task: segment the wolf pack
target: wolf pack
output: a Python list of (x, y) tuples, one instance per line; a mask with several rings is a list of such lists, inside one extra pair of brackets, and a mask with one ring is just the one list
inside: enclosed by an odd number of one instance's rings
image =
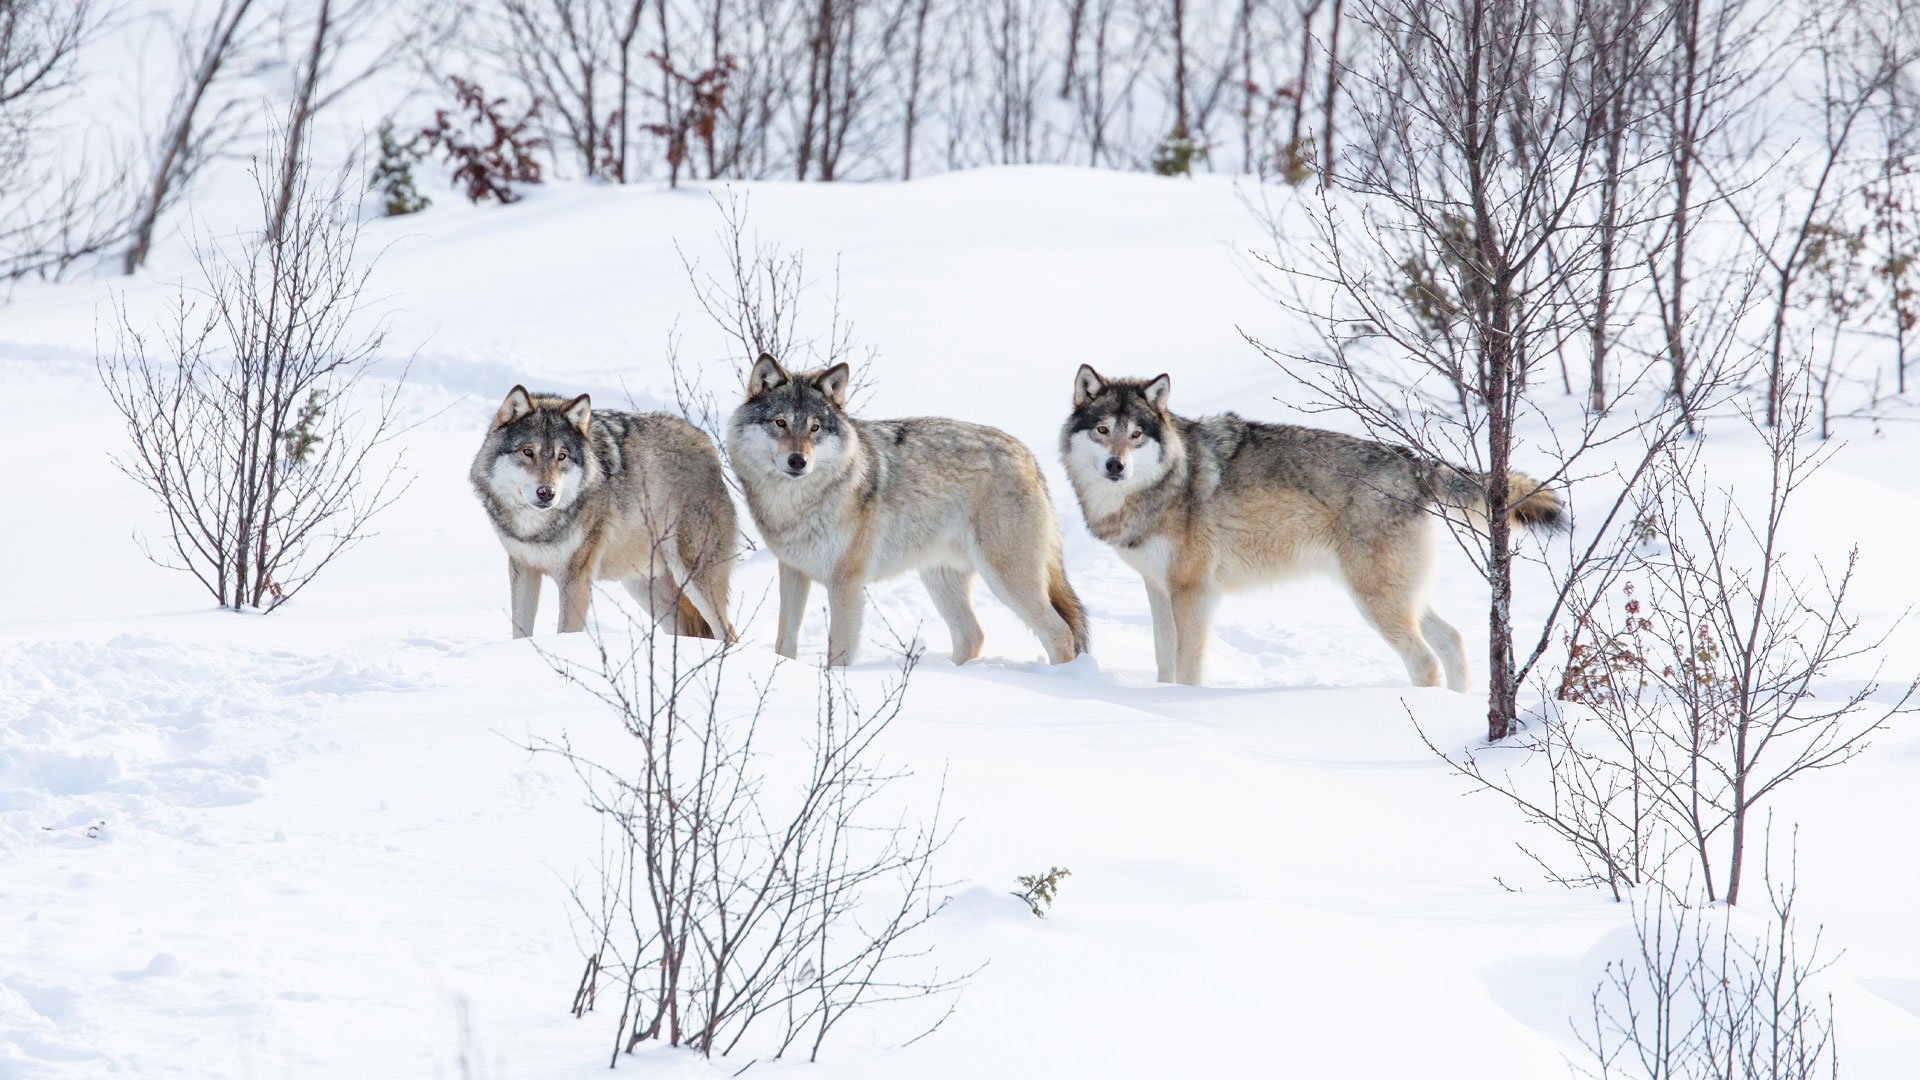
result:
[[(1508, 506), (1490, 507), (1484, 476), (1389, 444), (1324, 430), (1220, 415), (1188, 419), (1169, 410), (1170, 378), (1108, 378), (1083, 363), (1075, 375), (1058, 451), (1088, 529), (1142, 576), (1150, 607), (1158, 681), (1201, 685), (1213, 611), (1222, 595), (1312, 573), (1329, 574), (1345, 585), (1363, 616), (1402, 659), (1414, 684), (1467, 690), (1471, 674), (1460, 634), (1428, 605), (1439, 543), (1429, 520), (1436, 514), (1483, 531), (1492, 513), (1504, 513), (1517, 528), (1563, 529), (1567, 513), (1556, 491), (1510, 472)], [(1088, 612), (1068, 580), (1057, 517), (1039, 462), (1023, 442), (993, 427), (948, 418), (864, 419), (848, 412), (849, 365), (794, 373), (765, 353), (750, 368), (743, 400), (726, 423), (726, 455), (754, 525), (778, 563), (777, 653), (797, 659), (804, 613), (815, 582), (824, 587), (828, 611), (827, 665), (844, 666), (858, 658), (867, 584), (916, 571), (950, 633), (955, 664), (978, 658), (985, 640), (971, 601), (977, 578), (1026, 624), (1054, 663), (1067, 663), (1089, 649)], [(584, 630), (595, 582), (620, 582), (658, 626), (679, 634), (738, 642), (729, 612), (729, 579), (741, 535), (719, 452), (702, 430), (679, 416), (594, 409), (588, 396), (537, 394), (516, 385), (499, 406), (469, 476), (506, 553), (513, 636), (532, 635), (543, 578), (555, 579), (561, 633)]]

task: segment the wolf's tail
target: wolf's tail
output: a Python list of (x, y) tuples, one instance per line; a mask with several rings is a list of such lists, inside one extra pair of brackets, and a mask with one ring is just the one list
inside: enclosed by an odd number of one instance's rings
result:
[(712, 639), (717, 636), (713, 629), (686, 596), (682, 595), (678, 601), (679, 636)]
[(1062, 557), (1056, 552), (1048, 567), (1048, 597), (1051, 604), (1069, 627), (1075, 657), (1085, 653), (1089, 644), (1089, 632), (1086, 613), (1081, 601), (1066, 578)]
[[(1509, 495), (1507, 515), (1511, 527), (1555, 531), (1567, 529), (1571, 523), (1559, 493), (1520, 472), (1509, 471), (1507, 475)], [(1436, 498), (1449, 517), (1485, 532), (1490, 512), (1484, 476), (1442, 465), (1439, 480), (1436, 486)]]

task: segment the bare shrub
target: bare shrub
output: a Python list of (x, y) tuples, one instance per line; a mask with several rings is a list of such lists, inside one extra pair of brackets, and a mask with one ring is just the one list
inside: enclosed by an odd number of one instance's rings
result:
[(684, 652), (678, 640), (627, 618), (628, 639), (615, 645), (596, 630), (594, 655), (583, 664), (548, 656), (556, 672), (603, 702), (631, 736), (630, 751), (608, 760), (579, 752), (568, 738), (533, 740), (532, 750), (563, 757), (583, 785), (588, 803), (602, 818), (602, 856), (591, 891), (576, 888), (573, 900), (586, 930), (587, 964), (572, 1001), (576, 1016), (594, 1010), (605, 980), (620, 1003), (611, 1065), (645, 1041), (659, 1040), (709, 1056), (743, 1050), (779, 1057), (801, 1052), (812, 1061), (836, 1026), (856, 1009), (955, 991), (966, 978), (943, 978), (912, 939), (946, 902), (932, 862), (950, 835), (936, 803), (930, 820), (915, 824), (894, 803), (894, 784), (910, 775), (881, 760), (882, 739), (901, 712), (918, 653), (904, 652), (899, 672), (870, 706), (859, 703), (845, 680), (821, 672), (814, 722), (792, 785), (772, 782), (763, 720), (773, 689), (731, 673), (732, 649)]
[(193, 291), (182, 285), (165, 326), (138, 328), (124, 306), (118, 311), (114, 348), (97, 356), (98, 373), (127, 427), (130, 447), (115, 463), (155, 499), (167, 522), (159, 543), (146, 546), (156, 563), (192, 573), (224, 607), (272, 610), (293, 597), (331, 561), (365, 536), (372, 518), (401, 494), (408, 483), (397, 461), (375, 461), (398, 428), (396, 407), (405, 372), (377, 393), (366, 385), (385, 342), (385, 326), (365, 321), (363, 295), (373, 263), (359, 257), (358, 187), (343, 174), (312, 184), (302, 145), (286, 144), (280, 153), (296, 156), (292, 194), (279, 232), (268, 231), (281, 200), (281, 162), (255, 162), (253, 172), (261, 206), (259, 230), (203, 243), (195, 252), (202, 282)]
[(1627, 958), (1610, 962), (1591, 996), (1589, 1016), (1576, 1025), (1576, 1036), (1594, 1059), (1591, 1065), (1574, 1065), (1574, 1073), (1599, 1080), (1830, 1080), (1838, 1075), (1838, 1050), (1831, 998), (1820, 995), (1814, 981), (1834, 960), (1821, 954), (1821, 930), (1816, 926), (1808, 940), (1796, 910), (1797, 876), (1790, 870), (1784, 878), (1765, 874), (1769, 911), (1758, 929), (1743, 924), (1735, 909), (1692, 906), (1684, 892), (1652, 888), (1635, 899), (1633, 922), (1636, 949)]

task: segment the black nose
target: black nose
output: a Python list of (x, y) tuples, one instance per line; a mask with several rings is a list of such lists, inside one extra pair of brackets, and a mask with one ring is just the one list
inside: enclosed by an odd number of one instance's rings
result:
[(1118, 478), (1125, 472), (1125, 464), (1119, 457), (1109, 457), (1106, 462), (1105, 466), (1107, 473), (1110, 477)]
[(788, 469), (794, 472), (798, 472), (803, 470), (807, 467), (808, 461), (805, 455), (797, 452), (789, 454), (787, 461)]
[(551, 503), (554, 497), (554, 492), (552, 488), (548, 486), (540, 486), (536, 488), (536, 499), (542, 506)]

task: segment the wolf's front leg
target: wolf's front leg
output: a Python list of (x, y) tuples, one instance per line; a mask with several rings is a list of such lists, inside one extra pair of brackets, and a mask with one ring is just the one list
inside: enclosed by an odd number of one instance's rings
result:
[(590, 604), (593, 580), (591, 574), (575, 573), (557, 580), (561, 603), (559, 629), (561, 633), (583, 632)]
[(804, 618), (805, 608), (812, 580), (798, 570), (782, 562), (779, 566), (779, 612), (775, 648), (778, 655), (791, 659), (797, 658), (799, 632)]
[(849, 666), (857, 656), (861, 638), (861, 627), (864, 611), (864, 595), (860, 581), (841, 581), (829, 582), (829, 638), (827, 664), (831, 667)]
[(538, 606), (542, 576), (540, 571), (509, 556), (510, 613), (513, 637), (517, 639), (531, 636), (534, 631), (534, 622)]
[(1156, 681), (1170, 684), (1176, 681), (1176, 653), (1177, 633), (1172, 611), (1172, 600), (1166, 589), (1149, 579), (1146, 586), (1151, 615), (1156, 665)]
[(1178, 683), (1202, 686), (1205, 652), (1210, 634), (1211, 617), (1217, 597), (1208, 584), (1173, 585), (1170, 590), (1170, 604), (1175, 637), (1174, 648), (1175, 672)]

